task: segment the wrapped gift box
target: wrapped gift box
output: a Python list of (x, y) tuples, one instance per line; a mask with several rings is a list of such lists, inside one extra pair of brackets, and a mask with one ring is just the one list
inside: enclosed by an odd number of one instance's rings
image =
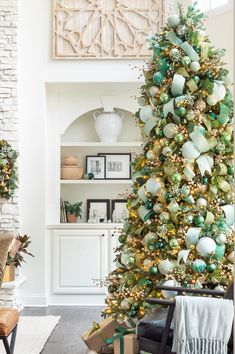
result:
[(138, 318), (126, 318), (126, 319), (120, 322), (120, 326), (125, 328), (127, 329), (132, 328), (136, 328), (136, 326), (138, 322)]
[(104, 340), (111, 337), (115, 334), (115, 330), (119, 325), (116, 319), (115, 319), (110, 316), (99, 324), (98, 323), (94, 323), (93, 327), (91, 330), (84, 334), (82, 336), (83, 341), (84, 341), (89, 349), (98, 353), (102, 351), (102, 348), (107, 346), (107, 345)]
[(129, 333), (131, 334), (127, 334), (123, 337), (124, 345), (123, 352), (122, 352), (120, 344), (122, 339), (121, 338), (115, 339), (114, 344), (114, 354), (139, 354), (139, 343), (137, 337), (134, 333)]

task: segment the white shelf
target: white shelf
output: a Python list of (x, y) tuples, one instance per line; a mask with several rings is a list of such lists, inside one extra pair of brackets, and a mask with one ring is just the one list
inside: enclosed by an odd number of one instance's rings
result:
[(127, 184), (131, 185), (133, 183), (132, 180), (109, 180), (105, 179), (101, 180), (88, 180), (82, 179), (80, 180), (60, 180), (60, 183), (63, 184), (87, 184), (91, 185), (100, 184)]
[(111, 143), (93, 142), (61, 142), (61, 147), (141, 147), (143, 144), (143, 142), (139, 141), (135, 141), (131, 142), (121, 142)]
[(84, 229), (82, 228), (91, 229), (121, 229), (123, 228), (123, 224), (121, 223), (92, 223), (84, 222), (81, 222), (77, 223), (61, 223), (51, 224), (46, 226), (47, 229)]

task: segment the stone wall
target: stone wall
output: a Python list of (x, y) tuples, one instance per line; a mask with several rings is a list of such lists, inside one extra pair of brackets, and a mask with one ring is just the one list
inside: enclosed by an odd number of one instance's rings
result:
[[(17, 130), (18, 124), (17, 87), (17, 4), (18, 0), (0, 0), (0, 139), (6, 139), (14, 148), (18, 149), (18, 134)], [(18, 194), (16, 190), (15, 196), (8, 200), (0, 199), (0, 230), (18, 229), (19, 225), (19, 205)]]

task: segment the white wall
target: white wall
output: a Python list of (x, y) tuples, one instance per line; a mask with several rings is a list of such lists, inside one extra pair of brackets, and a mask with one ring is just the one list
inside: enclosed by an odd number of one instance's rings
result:
[[(20, 168), (20, 194), (22, 231), (32, 236), (32, 252), (36, 255), (24, 267), (24, 272), (28, 278), (23, 290), (24, 299), (27, 304), (45, 305), (46, 301), (45, 226), (45, 193), (47, 184), (45, 163), (47, 129), (46, 100), (45, 83), (52, 82), (64, 83), (69, 82), (122, 82), (137, 83), (138, 70), (131, 70), (129, 61), (103, 61), (99, 60), (81, 61), (77, 60), (63, 61), (51, 61), (51, 29), (52, 25), (51, 0), (20, 0), (19, 49), (20, 98), (19, 102), (20, 108), (20, 151), (21, 155)], [(217, 17), (209, 21), (208, 26), (209, 31), (219, 47), (227, 47), (231, 50), (228, 55), (229, 66), (233, 67), (230, 59), (232, 43), (232, 16), (224, 13), (223, 18)], [(142, 64), (137, 61), (131, 61), (132, 66)]]

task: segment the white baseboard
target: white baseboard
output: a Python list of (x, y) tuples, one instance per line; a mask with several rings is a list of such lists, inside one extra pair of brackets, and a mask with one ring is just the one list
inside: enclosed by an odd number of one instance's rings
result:
[(48, 305), (46, 296), (43, 294), (29, 294), (31, 295), (27, 296), (22, 295), (21, 297), (24, 307), (47, 307)]

